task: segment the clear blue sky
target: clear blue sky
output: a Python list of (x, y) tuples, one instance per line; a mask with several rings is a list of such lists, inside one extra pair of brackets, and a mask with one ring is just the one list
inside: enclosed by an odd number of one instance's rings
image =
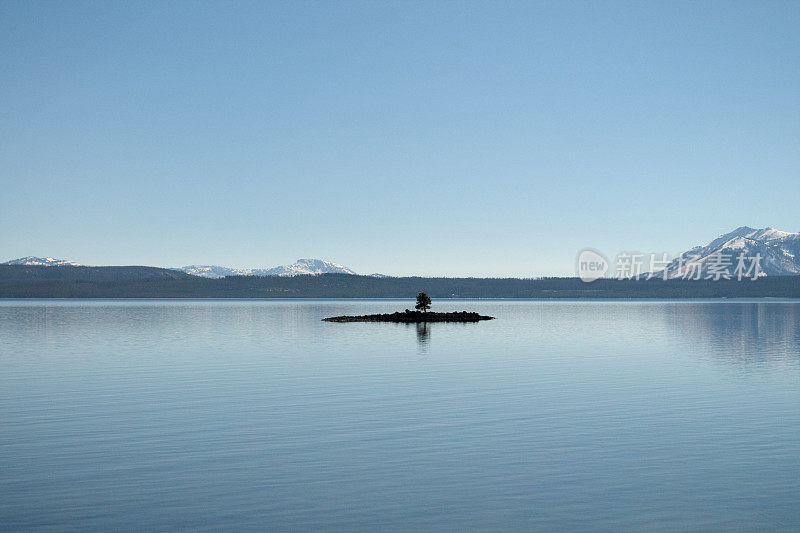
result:
[(587, 245), (613, 255), (622, 250), (678, 252), (742, 225), (800, 231), (800, 2), (357, 2), (37, 2), (0, 0), (0, 262), (24, 255), (48, 255), (90, 264), (273, 266), (304, 257), (328, 258), (365, 273), (524, 276), (572, 274), (576, 252)]

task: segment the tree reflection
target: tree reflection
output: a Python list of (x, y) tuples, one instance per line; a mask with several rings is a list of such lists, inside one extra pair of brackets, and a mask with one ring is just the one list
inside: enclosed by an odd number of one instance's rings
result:
[(421, 347), (425, 347), (429, 343), (430, 337), (430, 327), (428, 323), (422, 322), (416, 323), (416, 328), (417, 342)]

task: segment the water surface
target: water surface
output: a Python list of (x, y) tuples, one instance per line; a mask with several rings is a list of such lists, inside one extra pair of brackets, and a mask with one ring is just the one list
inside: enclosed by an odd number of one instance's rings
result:
[(474, 310), (498, 320), (473, 324), (324, 323), (324, 316), (389, 312), (411, 306), (411, 301), (6, 301), (0, 302), (0, 529), (97, 530), (127, 529), (434, 530), (464, 529), (569, 531), (783, 530), (800, 528), (800, 301), (434, 301), (435, 310)]

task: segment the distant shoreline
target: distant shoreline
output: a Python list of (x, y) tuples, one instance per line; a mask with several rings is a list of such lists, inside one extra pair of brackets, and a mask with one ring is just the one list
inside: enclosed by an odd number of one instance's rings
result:
[[(409, 297), (276, 297), (192, 297), (185, 296), (125, 297), (112, 296), (104, 297), (84, 297), (80, 296), (60, 297), (10, 297), (0, 296), (0, 302), (67, 301), (75, 300), (88, 301), (190, 301), (260, 301), (264, 302), (273, 301), (362, 301), (366, 302), (397, 301), (405, 301), (413, 299)], [(513, 302), (573, 302), (577, 301), (588, 302), (669, 302), (728, 302), (732, 303), (745, 302), (764, 302), (773, 301), (800, 302), (800, 296), (796, 297), (635, 297), (595, 297), (591, 298), (579, 297), (518, 298), (502, 297), (463, 297), (437, 298), (437, 301), (448, 302), (469, 301), (482, 302), (502, 301)]]
[(52, 298), (221, 299), (336, 299), (413, 299), (422, 290), (434, 299), (547, 299), (663, 299), (800, 298), (800, 276), (769, 276), (753, 280), (629, 280), (601, 279), (588, 283), (576, 278), (551, 278), (531, 279), (509, 278), (446, 278), (400, 277), (382, 278), (343, 274), (331, 274), (278, 277), (237, 276), (215, 279), (202, 278), (149, 267), (40, 267), (0, 265), (0, 298)]

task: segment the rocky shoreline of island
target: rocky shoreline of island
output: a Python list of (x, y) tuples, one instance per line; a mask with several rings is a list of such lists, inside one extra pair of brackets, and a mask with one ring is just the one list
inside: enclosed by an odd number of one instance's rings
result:
[(403, 312), (397, 312), (386, 314), (377, 314), (354, 316), (339, 316), (324, 318), (323, 321), (332, 322), (384, 322), (407, 323), (438, 322), (475, 322), (494, 319), (495, 317), (480, 315), (479, 313), (466, 311), (456, 312), (426, 312), (406, 310)]

